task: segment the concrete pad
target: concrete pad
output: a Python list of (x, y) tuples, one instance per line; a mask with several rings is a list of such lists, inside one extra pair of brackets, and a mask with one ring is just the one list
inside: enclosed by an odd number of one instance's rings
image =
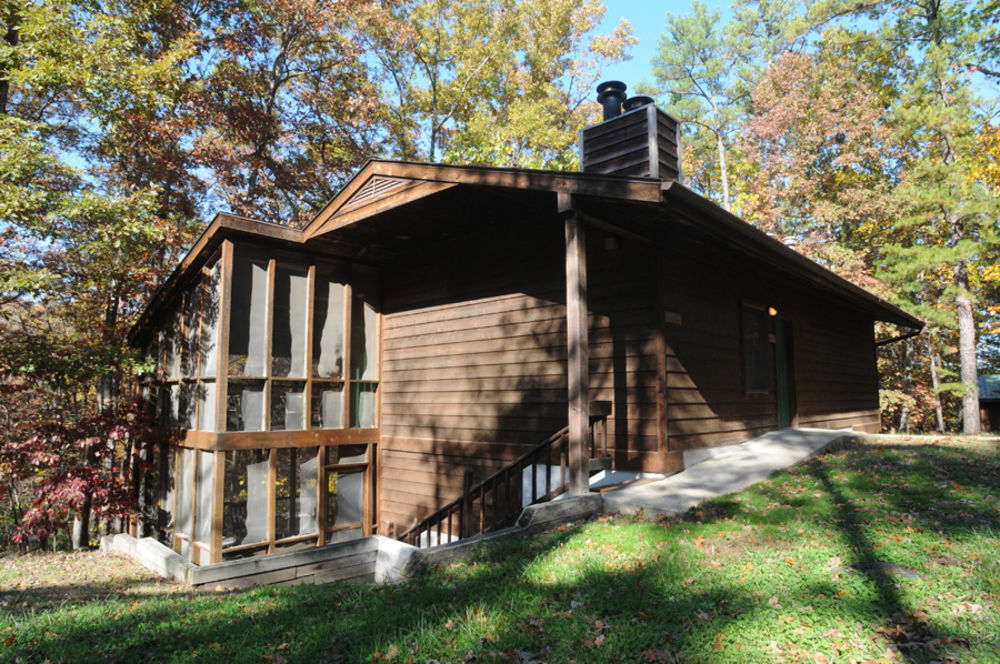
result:
[(377, 554), (374, 575), (376, 584), (396, 582), (403, 579), (403, 571), (410, 559), (419, 549), (406, 543), (380, 535), (371, 536), (377, 543)]
[(153, 538), (149, 537), (138, 539), (126, 533), (117, 534), (101, 537), (101, 550), (125, 554), (150, 570), (164, 577), (173, 579), (181, 583), (190, 583), (191, 570), (196, 569), (196, 565), (186, 561), (178, 554)]
[(857, 435), (849, 430), (831, 430), (798, 428), (772, 432), (738, 445), (728, 446), (713, 453), (691, 458), (699, 461), (682, 472), (657, 482), (603, 493), (605, 511), (615, 513), (630, 513), (642, 510), (651, 515), (672, 515), (682, 513), (706, 500), (737, 491), (766, 478), (772, 473), (801, 462), (846, 439), (853, 438)]

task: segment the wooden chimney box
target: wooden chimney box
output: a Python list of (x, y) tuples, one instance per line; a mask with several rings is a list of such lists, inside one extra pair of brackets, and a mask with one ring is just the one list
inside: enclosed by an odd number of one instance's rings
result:
[(583, 129), (580, 133), (581, 170), (586, 173), (595, 173), (659, 178), (681, 181), (679, 122), (651, 103), (595, 125)]

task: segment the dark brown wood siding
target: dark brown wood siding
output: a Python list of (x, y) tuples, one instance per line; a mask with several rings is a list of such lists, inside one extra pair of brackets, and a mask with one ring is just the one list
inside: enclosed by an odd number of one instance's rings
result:
[[(590, 226), (588, 233), (591, 399), (613, 402), (608, 434), (616, 468), (661, 472), (680, 470), (682, 450), (744, 441), (778, 427), (773, 342), (768, 344), (769, 387), (766, 393), (747, 393), (744, 386), (741, 311), (744, 304), (773, 308), (790, 324), (797, 426), (878, 428), (877, 394), (871, 321), (831, 302), (814, 302), (807, 289), (772, 278), (766, 269), (708, 244), (681, 239), (661, 247), (639, 239), (626, 239)], [(391, 520), (402, 530), (460, 493), (465, 468), (482, 478), (565, 426), (567, 419), (563, 225), (553, 217), (480, 232), (427, 247), (384, 269), (379, 520), (382, 528)]]
[(555, 219), (537, 224), (529, 234), (522, 228), (486, 232), (430, 247), (384, 270), (383, 285), (384, 311), (383, 326), (381, 480), (378, 504), (380, 525), (392, 521), (402, 530), (460, 493), (464, 469), (472, 469), (479, 478), (503, 465), (566, 424), (565, 323), (561, 225)]
[[(448, 242), (385, 269), (381, 411), (382, 423), (379, 523), (393, 521), (400, 529), (460, 494), (464, 469), (471, 468), (480, 479), (539, 443), (567, 424), (565, 277), (562, 222), (555, 218), (535, 223), (529, 232), (521, 228), (481, 233), (467, 239)], [(606, 236), (597, 231), (588, 234), (591, 400), (612, 400), (614, 412), (607, 427), (617, 466), (656, 470), (664, 467), (657, 460), (657, 358), (653, 326), (653, 292), (649, 288), (656, 274), (652, 250), (642, 242), (605, 244)]]
[(741, 313), (744, 304), (773, 310), (790, 324), (794, 426), (878, 430), (879, 420), (872, 320), (834, 302), (819, 301), (801, 286), (773, 279), (764, 267), (745, 262), (706, 246), (680, 242), (669, 251), (662, 267), (665, 348), (667, 371), (667, 409), (668, 449), (673, 451), (741, 442), (778, 427), (773, 317), (768, 317), (769, 342), (766, 361), (770, 374), (766, 393), (747, 393), (744, 380)]

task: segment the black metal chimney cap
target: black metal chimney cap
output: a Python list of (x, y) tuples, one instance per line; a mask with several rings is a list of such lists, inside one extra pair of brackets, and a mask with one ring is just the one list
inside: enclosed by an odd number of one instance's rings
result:
[(626, 97), (625, 91), (627, 87), (626, 84), (620, 81), (606, 81), (598, 84), (597, 89), (598, 94), (597, 101), (603, 105), (603, 119), (608, 120), (621, 114), (622, 103)]
[(629, 98), (623, 102), (624, 110), (627, 112), (653, 103), (654, 101), (650, 96), (638, 95)]

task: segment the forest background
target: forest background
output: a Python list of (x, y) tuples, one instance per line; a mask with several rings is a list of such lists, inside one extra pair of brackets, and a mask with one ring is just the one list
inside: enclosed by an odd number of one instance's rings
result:
[[(124, 338), (139, 310), (215, 212), (222, 210), (296, 227), (308, 219), (368, 157), (574, 170), (577, 130), (599, 119), (593, 91), (605, 68), (627, 59), (636, 41), (626, 20), (602, 32), (603, 5), (597, 0), (243, 0), (221, 3), (186, 0), (1, 0), (0, 16), (0, 546), (85, 546), (99, 530), (115, 529), (135, 508), (151, 421), (134, 384), (151, 363), (125, 346)], [(736, 0), (727, 16), (696, 1), (685, 14), (669, 14), (641, 90), (682, 121), (685, 184), (811, 258), (929, 322), (921, 335), (881, 348), (879, 359), (884, 429), (979, 431), (976, 373), (1000, 373), (1000, 125), (997, 120), (1000, 73), (1000, 0), (827, 0), (807, 5), (797, 0)]]

